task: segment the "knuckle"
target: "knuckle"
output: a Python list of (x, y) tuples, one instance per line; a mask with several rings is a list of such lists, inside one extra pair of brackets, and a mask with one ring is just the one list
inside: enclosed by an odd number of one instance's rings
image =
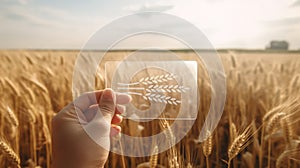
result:
[(110, 113), (114, 112), (115, 107), (113, 103), (104, 103), (99, 106), (99, 107), (102, 112), (110, 112)]

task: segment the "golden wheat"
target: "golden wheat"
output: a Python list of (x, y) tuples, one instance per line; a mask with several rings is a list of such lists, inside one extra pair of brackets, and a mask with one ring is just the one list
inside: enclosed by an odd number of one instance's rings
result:
[(237, 136), (229, 147), (228, 150), (227, 155), (228, 153), (228, 167), (230, 167), (230, 163), (232, 159), (238, 155), (241, 151), (249, 145), (249, 141), (252, 135), (253, 134), (251, 125), (249, 125), (244, 131), (243, 133)]
[[(245, 165), (249, 167), (300, 167), (299, 156), (300, 110), (299, 95), (300, 90), (299, 83), (300, 65), (299, 52), (240, 51), (236, 50), (230, 51), (219, 51), (227, 77), (227, 98), (222, 119), (210, 137), (200, 145), (193, 140), (198, 137), (211, 103), (211, 82), (205, 66), (193, 51), (173, 51), (184, 60), (198, 61), (198, 74), (204, 75), (198, 75), (199, 103), (198, 117), (188, 134), (176, 144), (174, 134), (170, 129), (172, 121), (157, 121), (142, 123), (134, 122), (124, 119), (122, 126), (124, 133), (132, 136), (141, 137), (153, 135), (165, 130), (166, 141), (173, 146), (165, 152), (152, 154), (149, 161), (149, 157), (134, 158), (111, 153), (105, 168), (130, 167), (179, 167), (226, 167), (224, 160), (228, 156), (228, 166), (236, 168)], [(0, 83), (1, 101), (0, 112), (0, 135), (7, 139), (16, 156), (20, 156), (22, 161), (21, 165), (25, 167), (50, 167), (51, 161), (51, 120), (53, 116), (72, 100), (72, 84), (73, 68), (78, 51), (4, 51), (0, 52), (0, 67), (1, 73)], [(104, 65), (106, 61), (120, 61), (134, 51), (115, 51), (106, 53), (95, 77), (95, 89), (104, 89), (106, 77)], [(15, 167), (16, 164), (8, 160), (7, 155), (0, 153), (0, 167)], [(170, 112), (178, 110), (169, 103), (166, 108), (168, 118)], [(245, 131), (239, 134), (237, 130), (245, 129), (245, 123), (252, 123), (251, 130), (247, 127)], [(153, 153), (158, 145), (153, 142), (152, 146)], [(143, 108), (149, 108), (148, 104), (143, 103)], [(180, 127), (175, 130), (180, 132)], [(242, 157), (237, 157), (240, 152)], [(253, 133), (257, 129), (257, 133)]]
[(9, 145), (2, 140), (0, 138), (0, 149), (1, 153), (5, 155), (11, 164), (16, 167), (20, 168), (20, 159), (16, 153), (15, 153)]
[(153, 149), (152, 154), (149, 161), (150, 165), (150, 168), (155, 168), (157, 166), (158, 152), (158, 146), (156, 145)]

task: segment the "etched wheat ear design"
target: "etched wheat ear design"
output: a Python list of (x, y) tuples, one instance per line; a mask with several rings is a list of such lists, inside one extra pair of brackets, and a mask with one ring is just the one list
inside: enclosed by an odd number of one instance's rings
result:
[(166, 92), (171, 93), (171, 92), (184, 93), (188, 90), (190, 89), (188, 88), (183, 86), (175, 85), (151, 85), (146, 89), (144, 89), (148, 92), (164, 92), (162, 93)]
[(138, 82), (132, 83), (126, 84), (128, 83), (118, 83), (118, 85), (122, 86), (126, 86), (141, 85), (141, 84), (144, 85), (148, 85), (157, 84), (169, 81), (174, 80), (176, 76), (173, 74), (167, 74), (163, 75), (149, 77), (145, 77), (141, 78)]
[[(138, 82), (132, 83), (118, 83), (118, 90), (128, 90), (128, 94), (138, 95), (142, 97), (144, 99), (151, 102), (163, 103), (173, 105), (177, 105), (181, 103), (181, 101), (176, 99), (176, 98), (170, 96), (166, 96), (165, 94), (172, 93), (184, 93), (188, 91), (189, 89), (188, 87), (177, 85), (170, 85), (162, 84), (169, 81), (175, 80), (176, 76), (173, 74), (165, 74), (163, 75), (153, 76), (149, 77), (145, 77), (141, 78)], [(136, 86), (142, 86), (140, 87), (134, 87)], [(139, 91), (144, 91), (142, 92), (137, 92)]]
[(175, 75), (173, 74), (164, 74), (166, 75), (155, 76), (143, 78), (142, 77), (139, 81), (139, 83), (141, 83), (145, 85), (157, 84), (159, 83), (166, 82), (172, 80), (176, 79), (175, 78)]
[(178, 100), (175, 98), (171, 98), (173, 97), (163, 95), (157, 94), (146, 93), (145, 96), (141, 96), (146, 100), (157, 102), (164, 103), (168, 104), (177, 105), (181, 103), (182, 102)]

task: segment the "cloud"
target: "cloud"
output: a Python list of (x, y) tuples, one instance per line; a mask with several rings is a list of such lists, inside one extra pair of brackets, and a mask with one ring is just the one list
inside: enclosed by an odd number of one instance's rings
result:
[(141, 12), (151, 11), (160, 12), (164, 12), (170, 10), (174, 7), (173, 5), (158, 3), (154, 4), (144, 3), (146, 4), (138, 5), (133, 5), (127, 6), (123, 8), (124, 10), (129, 11), (134, 13)]

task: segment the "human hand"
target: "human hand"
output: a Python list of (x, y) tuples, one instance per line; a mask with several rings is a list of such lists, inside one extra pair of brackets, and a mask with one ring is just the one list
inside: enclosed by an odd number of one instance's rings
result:
[[(52, 139), (53, 161), (52, 168), (78, 168), (103, 167), (107, 159), (109, 152), (108, 150), (110, 145), (110, 137), (119, 134), (121, 127), (114, 124), (119, 124), (122, 120), (122, 116), (118, 115), (125, 111), (125, 107), (119, 104), (125, 104), (131, 102), (131, 97), (127, 95), (116, 93), (110, 89), (104, 89), (106, 90), (92, 92), (84, 94), (68, 105), (55, 116), (52, 121)], [(96, 133), (92, 135), (86, 132), (86, 129), (92, 130)], [(94, 140), (96, 139), (97, 143)]]

